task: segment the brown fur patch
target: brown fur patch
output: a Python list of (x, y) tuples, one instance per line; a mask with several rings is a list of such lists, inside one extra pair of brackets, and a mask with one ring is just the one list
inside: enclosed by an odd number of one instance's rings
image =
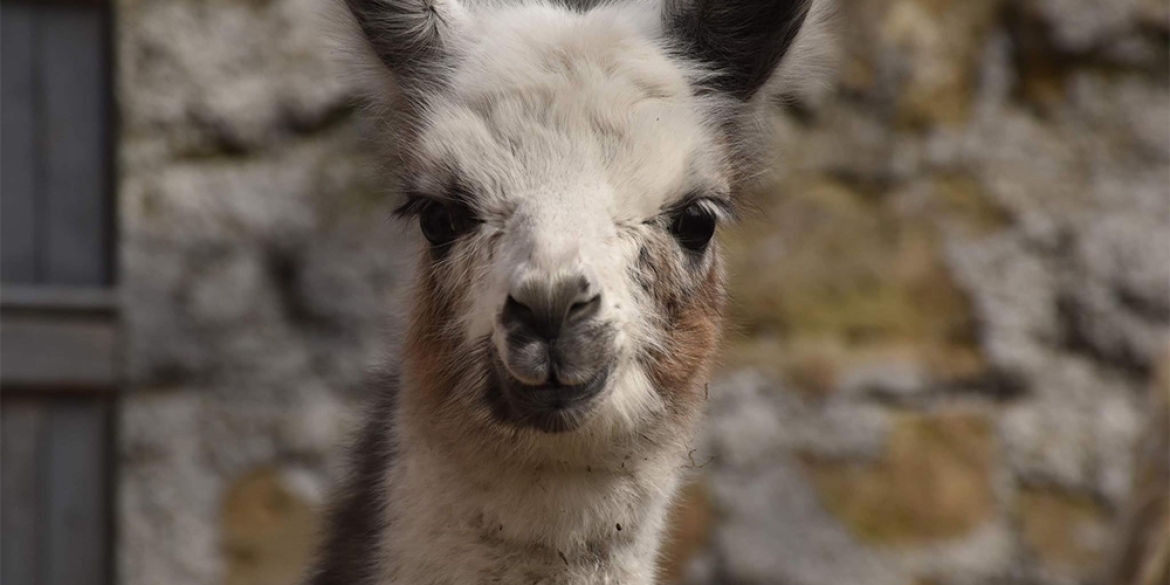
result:
[[(681, 422), (693, 422), (700, 414), (722, 330), (723, 315), (726, 297), (722, 267), (717, 245), (706, 252), (710, 257), (703, 268), (704, 272), (693, 275), (685, 273), (690, 267), (680, 267), (672, 257), (674, 243), (667, 241), (645, 249), (637, 268), (652, 274), (651, 280), (644, 281), (661, 314), (663, 338), (661, 348), (648, 353), (646, 362), (655, 387), (667, 402), (673, 415)], [(699, 278), (693, 282), (686, 282), (695, 277)]]
[[(460, 352), (461, 340), (455, 324), (458, 300), (464, 294), (464, 290), (446, 290), (440, 281), (442, 265), (424, 257), (420, 263), (414, 297), (413, 312), (410, 319), (404, 351), (404, 373), (409, 376), (401, 402), (411, 420), (420, 421), (436, 421), (450, 397), (450, 392), (462, 379), (466, 379), (473, 364)], [(431, 425), (424, 422), (418, 427), (424, 429)]]

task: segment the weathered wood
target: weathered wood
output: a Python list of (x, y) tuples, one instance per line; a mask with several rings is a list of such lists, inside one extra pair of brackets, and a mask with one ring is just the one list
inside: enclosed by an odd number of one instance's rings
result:
[(40, 511), (43, 503), (38, 478), (42, 473), (47, 432), (46, 407), (44, 401), (17, 397), (6, 397), (0, 407), (0, 495), (0, 581), (6, 585), (39, 585), (39, 569), (43, 552), (42, 527)]
[(32, 395), (8, 394), (0, 405), (0, 462), (3, 470), (0, 480), (3, 496), (0, 502), (0, 580), (6, 585), (103, 585), (109, 582), (111, 571), (110, 433), (111, 401), (101, 397), (43, 397)]
[(0, 329), (0, 385), (6, 390), (40, 388), (55, 391), (75, 389), (97, 390), (114, 388), (117, 381), (116, 354), (116, 324), (112, 319), (99, 317), (58, 318), (5, 312), (0, 318), (4, 324)]
[(35, 57), (34, 53), (35, 15), (33, 7), (25, 4), (3, 3), (0, 7), (0, 111), (0, 279), (5, 282), (30, 283), (37, 281), (36, 263), (37, 125)]
[(117, 309), (117, 296), (115, 291), (109, 288), (101, 287), (67, 286), (28, 286), (3, 284), (0, 288), (0, 309), (12, 311), (66, 313), (76, 313), (80, 312), (114, 314)]
[(110, 511), (108, 473), (110, 468), (109, 437), (109, 405), (99, 398), (70, 398), (53, 400), (49, 420), (50, 430), (47, 445), (48, 468), (43, 487), (47, 506), (43, 521), (47, 554), (43, 556), (43, 585), (103, 585), (108, 582), (110, 549)]
[(117, 296), (112, 290), (94, 287), (5, 286), (0, 287), (0, 342), (0, 385), (6, 392), (11, 390), (51, 392), (74, 391), (114, 391), (117, 381)]
[(43, 96), (43, 159), (44, 235), (41, 239), (44, 281), (56, 284), (107, 284), (110, 272), (109, 235), (108, 82), (105, 11), (86, 6), (48, 4), (42, 6), (38, 34), (36, 39)]
[(116, 386), (116, 298), (106, 286), (112, 283), (112, 188), (108, 4), (95, 0), (54, 2), (4, 2), (0, 7), (0, 61), (2, 132), (0, 147), (0, 346), (0, 490), (0, 582), (4, 585), (106, 585), (112, 581), (111, 433), (112, 392)]

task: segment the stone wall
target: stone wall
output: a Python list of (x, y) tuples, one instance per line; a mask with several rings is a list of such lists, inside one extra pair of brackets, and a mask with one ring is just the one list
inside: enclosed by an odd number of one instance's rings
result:
[[(841, 74), (831, 89), (795, 98), (777, 114), (777, 170), (755, 199), (762, 216), (725, 233), (732, 249), (735, 311), (722, 372), (712, 385), (707, 440), (697, 450), (670, 572), (689, 583), (923, 585), (1090, 583), (1103, 567), (1133, 474), (1131, 448), (1139, 434), (1153, 370), (1168, 361), (1170, 319), (1170, 10), (1164, 0), (840, 0)], [(311, 545), (322, 496), (362, 398), (363, 379), (381, 361), (409, 251), (391, 223), (350, 85), (323, 39), (318, 0), (119, 0), (118, 13), (122, 262), (129, 388), (120, 413), (119, 581), (126, 585), (292, 584)]]

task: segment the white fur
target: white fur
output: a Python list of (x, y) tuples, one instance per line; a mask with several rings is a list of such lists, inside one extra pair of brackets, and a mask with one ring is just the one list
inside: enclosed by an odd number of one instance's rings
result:
[[(485, 223), (440, 261), (440, 289), (468, 291), (456, 300), (456, 325), (471, 362), (482, 359), (482, 341), (489, 338), (502, 357), (509, 351), (498, 322), (508, 294), (530, 281), (547, 282), (569, 275), (585, 275), (604, 301), (598, 318), (615, 327), (616, 365), (595, 413), (576, 431), (552, 435), (497, 425), (482, 404), (483, 372), (475, 369), (455, 386), (439, 420), (427, 417), (415, 373), (405, 370), (393, 438), (397, 456), (384, 481), (389, 495), (379, 583), (386, 585), (457, 585), (487, 583), (558, 585), (649, 585), (655, 581), (657, 555), (666, 515), (691, 439), (689, 428), (673, 436), (648, 438), (647, 421), (673, 416), (638, 357), (662, 345), (666, 333), (653, 301), (632, 275), (642, 245), (663, 228), (655, 223), (670, 205), (695, 192), (728, 199), (734, 176), (732, 148), (713, 124), (729, 98), (696, 96), (691, 86), (705, 74), (694, 64), (677, 58), (663, 37), (660, 4), (645, 0), (605, 5), (582, 14), (537, 2), (432, 0), (445, 25), (457, 31), (447, 48), (457, 54), (448, 82), (415, 113), (409, 158), (414, 188), (428, 197), (443, 198), (453, 169), (476, 189), (475, 210)], [(801, 35), (788, 59), (755, 103), (790, 87), (818, 44), (815, 31)], [(361, 49), (376, 95), (389, 107), (400, 97), (396, 81), (367, 49)], [(822, 21), (824, 2), (818, 2), (811, 20)]]

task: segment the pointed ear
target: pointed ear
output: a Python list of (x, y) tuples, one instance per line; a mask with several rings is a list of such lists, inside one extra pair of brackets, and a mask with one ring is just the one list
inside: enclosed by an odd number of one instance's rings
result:
[(665, 30), (687, 56), (711, 67), (711, 75), (703, 83), (712, 89), (728, 93), (742, 100), (749, 100), (768, 82), (798, 38), (815, 2), (819, 4), (827, 0), (665, 0), (663, 17)]
[(448, 68), (456, 26), (464, 15), (458, 0), (344, 0), (370, 49), (391, 72), (399, 86), (407, 90), (425, 88), (441, 79)]

